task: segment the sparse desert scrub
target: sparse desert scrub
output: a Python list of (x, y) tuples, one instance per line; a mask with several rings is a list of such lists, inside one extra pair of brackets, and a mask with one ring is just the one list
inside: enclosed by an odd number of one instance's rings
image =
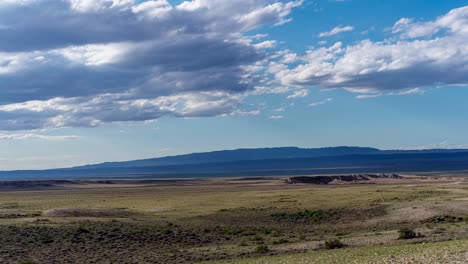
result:
[(218, 261), (215, 263), (257, 264), (305, 264), (336, 263), (362, 263), (366, 264), (387, 263), (412, 263), (425, 264), (448, 263), (465, 263), (468, 258), (468, 254), (466, 250), (468, 247), (468, 240), (460, 240), (458, 241), (452, 241), (432, 243), (404, 245), (373, 246), (369, 247), (351, 248), (332, 250), (326, 250), (302, 254), (295, 254), (276, 256), (271, 256), (233, 261)]
[[(341, 252), (365, 254), (369, 252), (386, 254), (384, 250), (373, 247), (382, 244), (391, 251), (409, 243), (431, 243), (437, 241), (464, 239), (468, 236), (468, 222), (464, 221), (468, 213), (467, 191), (462, 186), (451, 184), (396, 185), (322, 186), (286, 185), (280, 180), (273, 180), (264, 185), (245, 180), (238, 184), (232, 184), (229, 180), (212, 182), (205, 180), (193, 185), (113, 185), (102, 188), (82, 186), (65, 190), (0, 192), (0, 209), (0, 263), (16, 263), (26, 260), (33, 260), (37, 263), (90, 262), (102, 262), (181, 263), (194, 263), (204, 261), (218, 262), (228, 259), (233, 263), (254, 257), (272, 254), (296, 261), (301, 256), (314, 260), (340, 260)], [(427, 236), (417, 240), (398, 239), (395, 235), (402, 226), (412, 226)], [(347, 249), (323, 250), (320, 246), (330, 236), (337, 236), (341, 243), (349, 245)], [(408, 218), (408, 212), (415, 212), (412, 218)], [(269, 250), (256, 250), (260, 246)], [(16, 215), (10, 218), (14, 209)], [(424, 229), (428, 224), (432, 229)], [(398, 257), (398, 253), (388, 253)]]

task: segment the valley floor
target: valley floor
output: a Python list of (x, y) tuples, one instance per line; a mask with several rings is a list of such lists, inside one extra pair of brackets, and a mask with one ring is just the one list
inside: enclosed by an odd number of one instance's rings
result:
[[(379, 179), (363, 182), (333, 182), (327, 185), (299, 184), (287, 184), (284, 178), (153, 180), (61, 181), (26, 182), (0, 182), (0, 263), (236, 263), (468, 263), (468, 178), (458, 175), (418, 177), (407, 175), (402, 179)], [(414, 231), (413, 237), (401, 237), (404, 228), (408, 234)]]

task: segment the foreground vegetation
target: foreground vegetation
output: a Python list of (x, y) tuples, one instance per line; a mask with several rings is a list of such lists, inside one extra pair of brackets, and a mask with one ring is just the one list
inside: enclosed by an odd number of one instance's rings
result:
[(400, 181), (361, 185), (287, 185), (280, 179), (255, 179), (249, 180), (217, 179), (175, 182), (119, 182), (67, 184), (44, 190), (18, 190), (0, 191), (0, 263), (194, 263), (198, 262), (219, 263), (314, 263), (426, 263), (463, 262), (467, 261), (468, 217), (468, 186), (463, 178), (450, 180), (422, 181)]
[(332, 263), (425, 263), (465, 263), (468, 259), (468, 240), (461, 240), (457, 241), (453, 241), (418, 244), (402, 245), (380, 246), (374, 246), (335, 250), (329, 251), (322, 251), (310, 253), (279, 256), (262, 257), (249, 259), (217, 262), (215, 263), (261, 264), (259, 263), (278, 264), (293, 264)]

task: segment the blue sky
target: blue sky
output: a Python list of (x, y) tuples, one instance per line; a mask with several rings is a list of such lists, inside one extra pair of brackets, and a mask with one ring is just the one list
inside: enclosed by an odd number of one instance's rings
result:
[(320, 147), (345, 145), (377, 147), (384, 149), (411, 148), (468, 148), (468, 103), (468, 1), (384, 1), (380, 0), (312, 1), (240, 0), (236, 2), (213, 0), (173, 1), (83, 0), (50, 1), (46, 0), (10, 0), (0, 3), (0, 110), (0, 170), (62, 167), (108, 161), (127, 160), (212, 150), (280, 146)]

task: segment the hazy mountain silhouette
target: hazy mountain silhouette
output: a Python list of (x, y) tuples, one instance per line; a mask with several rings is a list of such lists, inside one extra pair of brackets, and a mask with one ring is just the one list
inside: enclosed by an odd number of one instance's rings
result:
[(138, 177), (201, 177), (216, 176), (220, 177), (229, 176), (272, 176), (318, 174), (389, 172), (422, 172), (445, 171), (459, 171), (468, 170), (468, 150), (453, 149), (413, 150), (381, 150), (373, 148), (351, 147), (341, 147), (306, 149), (291, 147), (279, 148), (243, 149), (208, 152), (123, 162), (114, 162), (60, 169), (19, 171), (6, 171), (0, 172), (0, 179), (54, 179), (77, 178)]

